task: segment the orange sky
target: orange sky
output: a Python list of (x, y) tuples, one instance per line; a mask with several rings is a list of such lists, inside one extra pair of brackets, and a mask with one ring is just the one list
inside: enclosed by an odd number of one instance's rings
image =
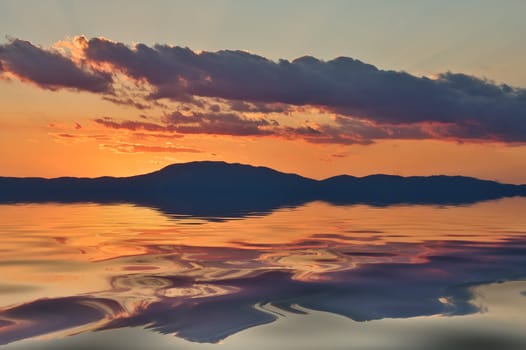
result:
[[(94, 123), (93, 119), (108, 115), (118, 115), (125, 118), (138, 114), (135, 110), (105, 101), (93, 94), (63, 91), (59, 92), (48, 91), (14, 81), (0, 81), (0, 91), (3, 101), (0, 117), (0, 167), (2, 176), (86, 176), (90, 177), (106, 175), (125, 176), (152, 171), (171, 163), (208, 159), (268, 166), (283, 171), (296, 173), (315, 178), (323, 178), (342, 173), (346, 173), (360, 176), (373, 173), (387, 173), (407, 175), (448, 174), (460, 174), (515, 183), (526, 183), (526, 147), (492, 143), (462, 143), (447, 141), (387, 140), (368, 145), (337, 145), (308, 143), (302, 140), (288, 140), (276, 138), (191, 135), (179, 138), (138, 137), (127, 131), (104, 129)], [(143, 152), (121, 153), (104, 146), (120, 143), (171, 147), (195, 148), (203, 153), (171, 152)], [(59, 137), (60, 134), (77, 135), (78, 137)], [(86, 135), (101, 136), (99, 140)], [(76, 129), (76, 122), (83, 127)]]
[[(248, 136), (171, 132), (107, 127), (94, 120), (109, 117), (116, 122), (133, 121), (159, 124), (170, 108), (192, 110), (192, 106), (160, 99), (160, 105), (144, 111), (129, 105), (113, 103), (103, 99), (104, 95), (67, 89), (43, 89), (28, 81), (21, 82), (15, 75), (7, 73), (0, 82), (0, 95), (3, 99), (0, 114), (0, 176), (38, 176), (47, 177), (70, 176), (126, 176), (153, 171), (172, 163), (200, 160), (217, 160), (267, 166), (285, 172), (292, 172), (315, 178), (324, 178), (344, 173), (360, 176), (375, 173), (410, 175), (446, 174), (471, 176), (511, 183), (526, 183), (526, 146), (504, 142), (474, 141), (458, 142), (441, 138), (421, 140), (399, 138), (393, 139), (387, 138), (353, 144), (307, 142), (306, 137), (285, 134)], [(330, 124), (337, 116), (306, 106), (287, 113), (247, 113), (249, 120), (276, 120), (284, 127), (317, 126), (325, 120)], [(120, 84), (134, 84), (121, 76)]]

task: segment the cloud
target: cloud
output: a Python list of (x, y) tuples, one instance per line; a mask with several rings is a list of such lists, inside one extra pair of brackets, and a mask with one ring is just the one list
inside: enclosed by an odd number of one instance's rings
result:
[(187, 48), (164, 45), (147, 46), (141, 43), (132, 47), (100, 38), (86, 39), (85, 52), (87, 59), (99, 63), (111, 64), (114, 68), (135, 79), (148, 82), (154, 89), (151, 98), (168, 98), (179, 101), (188, 101), (195, 97), (210, 97), (231, 100), (233, 110), (248, 110), (250, 104), (279, 104), (300, 106), (309, 105), (321, 107), (331, 112), (350, 117), (364, 119), (380, 124), (400, 124), (439, 123), (447, 126), (438, 137), (452, 137), (470, 139), (484, 139), (517, 142), (526, 142), (526, 90), (498, 84), (463, 74), (446, 73), (437, 75), (435, 79), (414, 76), (404, 72), (387, 71), (348, 57), (341, 57), (328, 61), (323, 61), (307, 56), (291, 61), (283, 60), (275, 62), (260, 56), (241, 51), (195, 52)]
[(121, 143), (109, 144), (103, 144), (99, 146), (104, 149), (109, 149), (114, 151), (118, 153), (146, 153), (150, 152), (159, 153), (202, 153), (203, 151), (197, 149), (181, 147), (178, 147), (171, 145), (156, 146), (139, 144), (127, 143)]
[(132, 107), (136, 109), (141, 110), (149, 109), (152, 107), (148, 105), (137, 101), (131, 98), (122, 98), (111, 96), (104, 96), (103, 99), (107, 101), (111, 102), (115, 104)]
[[(0, 46), (0, 74), (8, 73), (48, 89), (67, 88), (102, 93), (105, 100), (138, 109), (161, 107), (159, 100), (164, 98), (179, 103), (178, 110), (183, 111), (181, 103), (192, 107), (183, 114), (167, 115), (164, 125), (106, 121), (100, 123), (110, 127), (134, 130), (243, 136), (254, 135), (277, 135), (303, 138), (310, 142), (351, 144), (356, 143), (366, 144), (382, 139), (435, 139), (521, 143), (526, 142), (526, 90), (463, 74), (449, 72), (436, 75), (432, 78), (415, 76), (404, 72), (385, 70), (349, 57), (340, 57), (326, 61), (309, 56), (300, 57), (294, 60), (273, 60), (243, 51), (224, 50), (215, 52), (197, 52), (178, 46), (137, 44), (132, 46), (102, 38), (76, 37), (74, 43), (77, 51), (63, 54), (51, 49), (44, 49), (22, 40), (14, 39)], [(317, 124), (301, 122), (304, 107), (319, 110)], [(269, 115), (277, 113), (292, 118), (285, 127), (276, 125)], [(123, 81), (130, 82), (131, 94), (119, 92)], [(244, 114), (259, 114), (257, 118), (249, 118)], [(170, 107), (162, 105), (164, 112)]]
[(43, 49), (32, 44), (30, 42), (17, 39), (13, 39), (6, 44), (0, 45), (0, 63), (2, 67), (0, 72), (5, 71), (10, 72), (22, 80), (32, 82), (43, 88), (53, 90), (61, 88), (66, 88), (101, 93), (106, 93), (112, 91), (112, 76), (108, 73), (91, 71), (75, 63), (67, 57), (62, 55), (56, 51)]
[(61, 134), (57, 134), (56, 136), (62, 138), (76, 138), (77, 136), (72, 134), (64, 133), (59, 133)]
[(98, 124), (109, 128), (136, 131), (140, 130), (154, 132), (161, 132), (181, 134), (200, 134), (221, 135), (244, 136), (253, 136), (272, 135), (277, 133), (273, 128), (278, 125), (276, 121), (269, 121), (263, 118), (255, 119), (250, 119), (234, 113), (206, 113), (194, 112), (186, 114), (176, 111), (163, 117), (162, 124), (147, 122), (128, 120), (119, 122), (109, 118), (100, 118), (93, 120)]
[(360, 119), (341, 117), (336, 117), (335, 120), (336, 125), (323, 124), (319, 124), (315, 127), (297, 128), (293, 130), (294, 135), (300, 135), (306, 140), (313, 143), (352, 144), (362, 144), (366, 145), (374, 142), (374, 140), (389, 139), (422, 139), (433, 138), (433, 129), (424, 124), (397, 125), (389, 124), (379, 124), (369, 121)]
[(162, 133), (142, 132), (135, 132), (131, 135), (137, 140), (138, 139), (142, 140), (157, 139), (167, 139), (178, 138), (182, 138), (185, 136), (184, 135), (168, 133)]
[(323, 124), (303, 125), (294, 127), (281, 125), (276, 121), (263, 118), (251, 119), (235, 113), (207, 113), (193, 112), (186, 114), (176, 111), (163, 117), (161, 123), (155, 123), (131, 120), (117, 121), (107, 117), (93, 120), (98, 124), (108, 128), (132, 131), (143, 131), (163, 133), (167, 137), (181, 137), (185, 134), (201, 134), (239, 136), (278, 137), (286, 139), (302, 139), (311, 143), (342, 144), (346, 145), (357, 144), (370, 144), (379, 139), (418, 139), (433, 138), (436, 131), (434, 126), (425, 124), (417, 125), (380, 125), (364, 120), (339, 117), (335, 118), (333, 124)]
[(203, 113), (195, 112), (185, 115), (177, 111), (165, 116), (164, 120), (169, 125), (167, 126), (173, 128), (178, 132), (188, 134), (202, 134), (225, 135), (243, 136), (256, 135), (270, 135), (275, 133), (270, 127), (277, 126), (277, 122), (268, 120), (263, 118), (255, 119), (250, 119), (235, 113)]
[(238, 100), (235, 100), (230, 102), (229, 106), (231, 110), (239, 112), (264, 113), (278, 113), (285, 114), (290, 112), (290, 106), (284, 104), (278, 103), (250, 103)]
[(87, 141), (92, 140), (100, 142), (106, 142), (112, 140), (112, 138), (110, 135), (94, 134), (77, 134), (79, 133), (74, 134), (65, 132), (61, 132), (57, 133), (48, 133), (55, 141), (68, 144), (73, 144)]
[(108, 117), (103, 118), (98, 118), (94, 120), (97, 124), (104, 126), (108, 128), (117, 129), (121, 129), (133, 131), (140, 131), (163, 132), (176, 132), (176, 130), (170, 126), (160, 125), (155, 123), (138, 121), (128, 120), (120, 122), (115, 121)]

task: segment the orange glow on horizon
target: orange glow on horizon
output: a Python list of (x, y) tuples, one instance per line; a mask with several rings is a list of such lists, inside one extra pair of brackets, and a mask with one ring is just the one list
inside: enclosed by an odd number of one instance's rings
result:
[[(49, 91), (40, 90), (15, 81), (0, 84), (0, 92), (8, 103), (4, 104), (0, 113), (0, 176), (33, 176), (48, 177), (71, 176), (83, 177), (110, 176), (127, 176), (154, 171), (169, 164), (199, 160), (217, 160), (271, 167), (277, 170), (319, 179), (341, 174), (360, 176), (377, 173), (398, 174), (406, 176), (440, 174), (463, 175), (512, 183), (526, 183), (526, 146), (510, 146), (494, 143), (461, 143), (433, 140), (387, 140), (368, 145), (315, 144), (298, 139), (285, 139), (274, 137), (191, 135), (172, 137), (168, 134), (110, 129), (99, 126), (92, 120), (110, 115), (125, 119), (137, 119), (137, 112), (132, 108), (128, 108), (102, 100), (96, 95), (63, 91), (59, 94)], [(111, 145), (136, 145), (132, 152), (122, 153)], [(194, 150), (198, 152), (181, 152), (177, 150)]]

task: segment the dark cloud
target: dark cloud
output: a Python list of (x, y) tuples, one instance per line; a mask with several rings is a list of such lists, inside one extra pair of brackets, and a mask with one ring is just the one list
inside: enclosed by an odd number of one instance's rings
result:
[(217, 104), (213, 104), (208, 107), (211, 112), (216, 113), (220, 112), (221, 111), (221, 107)]
[(234, 113), (202, 113), (196, 112), (185, 115), (179, 112), (174, 112), (165, 116), (164, 119), (168, 126), (175, 129), (178, 132), (188, 134), (203, 134), (226, 135), (244, 136), (255, 135), (270, 135), (276, 133), (268, 127), (278, 126), (276, 122), (261, 118), (257, 119), (250, 119)]
[[(196, 112), (185, 115), (177, 111), (163, 117), (163, 124), (129, 120), (119, 122), (109, 118), (101, 118), (95, 119), (96, 123), (109, 128), (136, 131), (143, 131), (160, 132), (184, 134), (200, 134), (221, 135), (246, 136), (271, 135), (276, 133), (272, 128), (276, 123), (262, 118), (258, 119), (249, 119), (237, 114), (231, 113), (202, 113)], [(264, 128), (269, 126), (269, 130)]]
[(300, 137), (311, 143), (349, 144), (361, 144), (365, 145), (373, 143), (374, 140), (387, 139), (417, 139), (434, 138), (434, 132), (433, 127), (423, 124), (401, 124), (397, 125), (389, 124), (378, 124), (365, 120), (352, 118), (336, 117), (334, 124), (318, 124), (314, 126), (303, 126), (294, 128), (288, 127), (283, 128), (283, 134), (289, 138)]
[(55, 140), (60, 141), (66, 141), (69, 143), (74, 143), (82, 141), (91, 140), (93, 140), (101, 142), (106, 142), (112, 139), (111, 138), (111, 137), (107, 135), (91, 134), (82, 134), (60, 133), (50, 133), (49, 135), (53, 137)]
[(235, 100), (230, 102), (229, 106), (231, 110), (240, 112), (263, 113), (289, 113), (291, 108), (287, 105), (279, 103), (275, 104), (269, 103), (250, 103), (243, 101)]
[(445, 135), (444, 129), (447, 130), (447, 126), (435, 123), (390, 124), (384, 123), (378, 123), (366, 120), (338, 116), (335, 118), (336, 126), (326, 125), (322, 125), (318, 128), (322, 136), (317, 140), (309, 140), (312, 142), (319, 142), (349, 144), (355, 143), (368, 144), (372, 143), (376, 140), (387, 139), (430, 139), (442, 137)]
[(100, 118), (93, 120), (98, 124), (99, 124), (108, 128), (117, 129), (121, 129), (133, 131), (140, 131), (163, 132), (173, 132), (177, 131), (169, 126), (161, 125), (149, 122), (145, 122), (129, 120), (124, 121), (120, 122), (115, 121), (110, 118), (106, 117), (104, 118)]
[(33, 82), (43, 88), (54, 90), (61, 88), (68, 88), (100, 93), (109, 92), (112, 90), (112, 78), (110, 74), (106, 73), (90, 71), (78, 65), (68, 58), (55, 51), (42, 49), (29, 43), (31, 42), (15, 39), (6, 44), (0, 45), (0, 72), (4, 71), (11, 72), (22, 80)]
[[(301, 137), (311, 142), (352, 144), (356, 143), (367, 144), (379, 139), (444, 139), (522, 143), (526, 141), (526, 89), (516, 88), (463, 74), (444, 73), (432, 78), (414, 76), (404, 72), (381, 70), (372, 65), (347, 57), (324, 61), (308, 56), (289, 61), (285, 60), (274, 61), (242, 51), (227, 50), (197, 53), (188, 48), (165, 45), (148, 46), (143, 44), (132, 46), (100, 38), (78, 38), (74, 41), (82, 47), (84, 58), (79, 63), (55, 51), (43, 49), (28, 42), (16, 39), (0, 46), (0, 72), (8, 72), (47, 89), (69, 88), (102, 93), (113, 92), (102, 97), (109, 101), (142, 109), (158, 105), (160, 97), (192, 105), (183, 118), (167, 117), (167, 124), (157, 126), (135, 125), (136, 129), (141, 130), (228, 135), (283, 135), (287, 137)], [(337, 116), (335, 121), (320, 122), (318, 126), (279, 127), (267, 116), (256, 119), (249, 119), (241, 113), (289, 114), (302, 108), (297, 106), (316, 107), (326, 120)], [(112, 75), (120, 73), (149, 88), (141, 91), (141, 96), (120, 95)], [(128, 120), (118, 125), (105, 125), (112, 127), (134, 129)], [(211, 105), (207, 99), (224, 103)], [(195, 112), (196, 108), (203, 110), (208, 108), (208, 112)]]
[(522, 142), (526, 140), (526, 90), (498, 84), (462, 74), (447, 73), (439, 75), (434, 79), (414, 76), (404, 72), (386, 71), (351, 58), (341, 57), (328, 61), (322, 61), (312, 57), (302, 57), (292, 61), (282, 60), (275, 62), (260, 56), (241, 51), (195, 52), (187, 48), (158, 45), (151, 47), (141, 44), (131, 48), (121, 43), (95, 38), (86, 42), (85, 55), (92, 61), (109, 63), (134, 79), (146, 81), (154, 87), (153, 98), (165, 97), (185, 101), (195, 96), (221, 98), (231, 100), (233, 109), (248, 111), (252, 104), (312, 105), (322, 107), (332, 112), (373, 121), (380, 124), (410, 124), (428, 122), (444, 124), (443, 133), (433, 137), (451, 137), (471, 139), (483, 139)]
[(264, 127), (272, 126), (276, 124), (265, 119), (248, 119), (233, 113), (192, 113), (184, 116), (181, 112), (174, 112), (163, 117), (163, 124), (130, 120), (119, 122), (109, 118), (103, 118), (95, 119), (96, 123), (109, 128), (136, 131), (145, 131), (187, 134), (231, 135), (236, 136), (265, 135), (270, 135), (275, 134), (273, 130), (265, 130)]
[(434, 131), (432, 127), (424, 125), (378, 125), (374, 123), (358, 119), (337, 117), (334, 124), (319, 124), (312, 126), (306, 125), (294, 127), (281, 125), (276, 121), (263, 118), (251, 119), (235, 113), (204, 113), (196, 112), (185, 114), (177, 111), (164, 116), (161, 123), (155, 123), (131, 120), (117, 121), (110, 118), (103, 118), (95, 119), (96, 123), (109, 128), (136, 131), (163, 132), (180, 136), (184, 134), (196, 134), (246, 136), (270, 136), (288, 139), (302, 139), (310, 143), (351, 144), (370, 144), (379, 139), (415, 139), (432, 138)]
[(137, 109), (140, 110), (150, 109), (152, 107), (144, 103), (139, 102), (131, 98), (121, 98), (113, 96), (104, 96), (103, 99), (112, 103), (120, 105), (129, 106)]
[(61, 138), (75, 138), (78, 136), (71, 134), (65, 133), (61, 133), (56, 135), (57, 136)]
[(133, 135), (134, 139), (156, 139), (160, 138), (164, 139), (181, 138), (185, 136), (183, 135), (176, 134), (170, 133), (162, 133), (142, 132), (134, 132)]

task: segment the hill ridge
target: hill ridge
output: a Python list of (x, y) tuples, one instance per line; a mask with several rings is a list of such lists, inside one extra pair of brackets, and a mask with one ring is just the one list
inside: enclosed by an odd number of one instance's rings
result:
[(158, 208), (165, 212), (201, 216), (240, 216), (252, 213), (265, 213), (284, 206), (294, 206), (317, 200), (342, 205), (362, 203), (371, 205), (410, 204), (453, 205), (514, 196), (526, 196), (526, 186), (508, 184), (462, 176), (437, 175), (404, 177), (396, 175), (376, 174), (360, 177), (342, 174), (321, 180), (312, 179), (291, 173), (284, 173), (267, 167), (212, 161), (171, 164), (151, 173), (126, 177), (109, 177), (87, 178), (64, 177), (51, 179), (0, 177), (0, 203), (83, 202), (110, 203), (129, 203)]

